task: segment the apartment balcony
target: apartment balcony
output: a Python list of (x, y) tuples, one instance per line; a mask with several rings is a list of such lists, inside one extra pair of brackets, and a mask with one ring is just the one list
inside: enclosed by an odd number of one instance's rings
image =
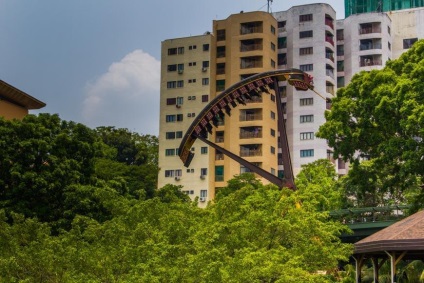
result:
[(377, 33), (381, 33), (381, 27), (362, 27), (364, 28), (360, 28), (359, 33), (360, 34), (362, 35), (365, 34)]
[(334, 70), (332, 69), (326, 69), (326, 75), (334, 79)]
[(360, 61), (360, 67), (373, 66), (380, 66), (382, 65), (382, 61), (381, 59), (369, 58), (361, 58)]
[(262, 150), (260, 149), (251, 149), (245, 148), (247, 149), (241, 149), (240, 152), (240, 157), (247, 157), (262, 156)]
[(334, 53), (332, 52), (326, 52), (326, 53), (325, 57), (333, 62), (334, 62)]
[(325, 25), (329, 26), (331, 29), (334, 29), (334, 23), (333, 19), (329, 18), (326, 18), (325, 21)]
[(215, 160), (224, 160), (225, 155), (222, 153), (216, 153), (215, 158)]
[(252, 96), (252, 98), (250, 99), (246, 99), (245, 102), (248, 103), (261, 103), (263, 102), (263, 98), (258, 96)]
[(239, 138), (242, 139), (261, 138), (262, 138), (262, 127), (258, 127), (244, 127), (240, 129), (240, 133)]
[(241, 69), (256, 68), (261, 68), (263, 67), (263, 63), (262, 56), (254, 56), (250, 57), (242, 57), (240, 63), (240, 67)]
[(223, 68), (217, 68), (216, 70), (216, 74), (219, 75), (225, 74), (225, 67)]
[(334, 46), (334, 41), (332, 36), (326, 36), (325, 39), (325, 41), (329, 43)]
[(216, 182), (220, 182), (224, 181), (224, 175), (215, 175), (215, 180)]
[(367, 50), (379, 49), (382, 49), (382, 44), (380, 43), (370, 43), (362, 44), (361, 42), (360, 46), (360, 50), (362, 51)]
[(329, 84), (327, 84), (326, 87), (326, 92), (332, 94), (333, 96), (335, 95), (334, 86)]
[(244, 114), (240, 115), (240, 121), (258, 121), (263, 119), (263, 115), (260, 113), (256, 114)]
[(241, 24), (240, 33), (242, 35), (256, 33), (263, 33), (263, 23), (261, 22), (251, 22), (249, 23), (245, 23)]

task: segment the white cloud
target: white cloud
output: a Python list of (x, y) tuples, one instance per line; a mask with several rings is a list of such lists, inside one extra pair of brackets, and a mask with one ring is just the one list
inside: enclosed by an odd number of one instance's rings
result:
[(86, 88), (86, 96), (83, 106), (83, 119), (85, 124), (91, 127), (104, 126), (114, 126), (118, 128), (125, 128), (143, 134), (152, 134), (157, 135), (159, 126), (159, 101), (160, 79), (160, 62), (150, 55), (140, 50), (135, 50), (124, 57), (121, 61), (113, 63), (105, 74), (102, 75), (92, 83), (89, 83)]

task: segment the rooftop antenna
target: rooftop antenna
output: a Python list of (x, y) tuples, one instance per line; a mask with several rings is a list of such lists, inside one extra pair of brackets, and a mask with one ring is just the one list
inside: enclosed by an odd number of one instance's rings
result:
[(377, 2), (377, 7), (376, 12), (382, 12), (383, 8), (382, 10), (382, 1), (380, 0)]
[(270, 10), (270, 3), (274, 2), (272, 1), (274, 0), (267, 0), (268, 4), (267, 5), (267, 11), (269, 14)]

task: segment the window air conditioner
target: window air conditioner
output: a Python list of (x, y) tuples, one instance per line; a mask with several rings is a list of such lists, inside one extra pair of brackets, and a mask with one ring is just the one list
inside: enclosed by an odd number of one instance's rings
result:
[(205, 175), (200, 175), (200, 179), (204, 180), (205, 179)]
[(205, 202), (206, 201), (206, 197), (200, 197), (199, 200), (201, 202)]
[(206, 72), (207, 70), (206, 66), (205, 68), (204, 66), (202, 69), (202, 72)]
[(179, 71), (178, 69), (178, 74), (182, 74), (183, 72), (184, 71), (180, 69)]
[(180, 179), (179, 175), (178, 177), (177, 175), (175, 178), (175, 181), (179, 181)]
[(180, 104), (176, 104), (176, 108), (181, 108), (181, 105)]

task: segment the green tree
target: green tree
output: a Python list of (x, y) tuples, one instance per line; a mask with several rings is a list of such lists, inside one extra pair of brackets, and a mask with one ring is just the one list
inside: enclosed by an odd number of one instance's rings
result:
[(129, 195), (138, 198), (152, 198), (157, 185), (157, 178), (159, 170), (158, 163), (158, 141), (157, 137), (150, 135), (141, 135), (131, 132), (127, 129), (117, 129), (113, 127), (98, 127), (97, 132), (103, 141), (107, 146), (104, 150), (107, 154), (97, 160), (96, 165), (96, 173), (101, 179), (108, 180), (122, 179), (126, 182)]
[(334, 156), (340, 156), (354, 164), (358, 162), (360, 157), (372, 160), (372, 170), (370, 174), (379, 171), (388, 177), (379, 179), (380, 184), (375, 184), (370, 188), (384, 194), (397, 191), (403, 191), (418, 184), (424, 172), (424, 90), (424, 41), (420, 41), (415, 44), (397, 60), (389, 61), (382, 70), (364, 71), (354, 76), (348, 86), (340, 89), (333, 101), (332, 110), (325, 113), (327, 122), (320, 127), (317, 136), (327, 139), (329, 144), (334, 150)]
[(61, 121), (58, 115), (40, 114), (38, 116), (28, 115), (21, 121), (17, 120), (11, 121), (0, 119), (0, 208), (4, 208), (8, 212), (14, 211), (29, 217), (36, 217), (42, 221), (51, 222), (59, 220), (63, 215), (64, 189), (68, 186), (78, 184), (87, 185), (95, 181), (93, 178), (95, 158), (98, 154), (100, 140), (94, 131), (81, 124), (71, 122)]

